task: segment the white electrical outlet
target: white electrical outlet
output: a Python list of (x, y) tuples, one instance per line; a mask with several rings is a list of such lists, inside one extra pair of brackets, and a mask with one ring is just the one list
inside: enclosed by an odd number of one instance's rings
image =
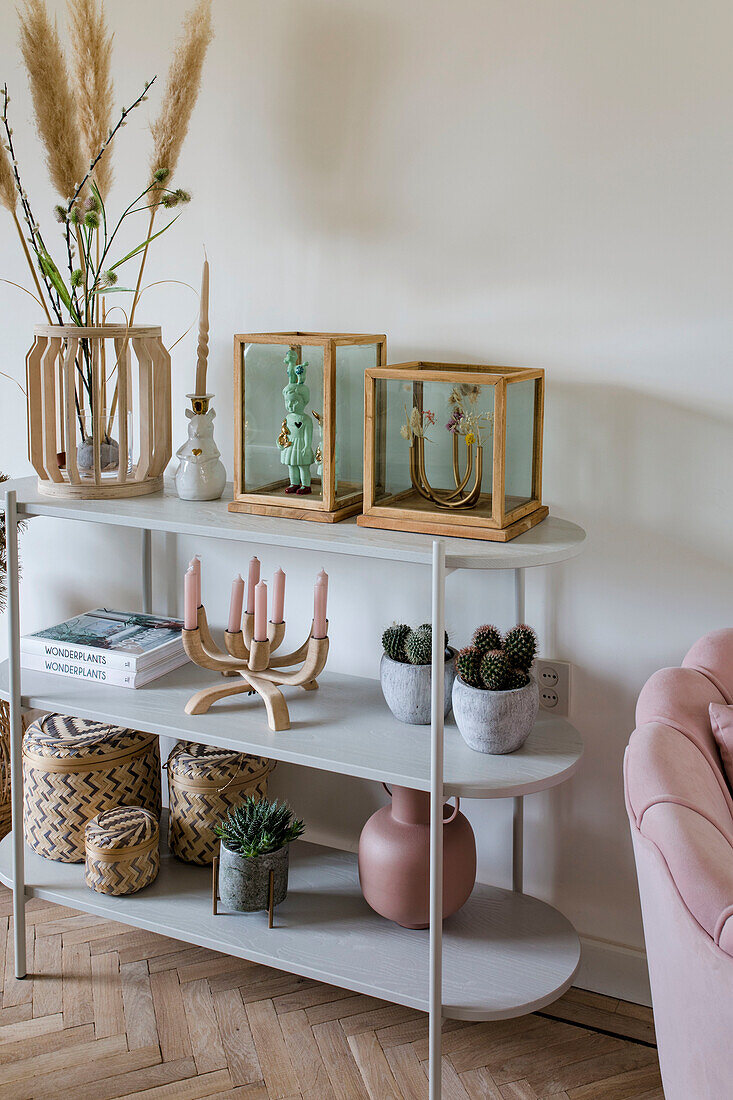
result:
[(545, 711), (560, 716), (567, 716), (569, 709), (570, 683), (570, 666), (568, 662), (543, 658), (537, 658), (535, 662), (534, 673), (538, 683), (540, 708)]

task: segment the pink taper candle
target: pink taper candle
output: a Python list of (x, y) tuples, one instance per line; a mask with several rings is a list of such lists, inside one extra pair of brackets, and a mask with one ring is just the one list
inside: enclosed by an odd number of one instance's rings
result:
[(232, 584), (228, 625), (227, 630), (231, 633), (238, 633), (241, 629), (242, 610), (244, 595), (244, 582), (241, 575), (237, 575)]
[(273, 600), (271, 621), (276, 624), (281, 624), (284, 620), (285, 575), (284, 571), (280, 568), (275, 572), (273, 582)]
[(251, 559), (249, 565), (246, 610), (248, 614), (253, 614), (255, 610), (255, 590), (260, 578), (260, 564), (259, 560), (256, 556)]
[(324, 583), (326, 588), (326, 594), (328, 591), (328, 575), (323, 568), (317, 575), (316, 583)]
[(188, 567), (193, 570), (196, 577), (196, 607), (201, 606), (201, 561), (199, 556), (195, 555), (192, 559)]
[(315, 584), (314, 595), (314, 608), (313, 637), (319, 639), (323, 639), (326, 635), (327, 586), (321, 579)]
[(197, 577), (194, 569), (190, 567), (185, 574), (184, 583), (184, 626), (186, 630), (194, 630), (197, 626), (197, 610), (196, 595)]
[(254, 640), (259, 641), (267, 641), (267, 586), (265, 582), (260, 582), (256, 585), (255, 594), (254, 625)]

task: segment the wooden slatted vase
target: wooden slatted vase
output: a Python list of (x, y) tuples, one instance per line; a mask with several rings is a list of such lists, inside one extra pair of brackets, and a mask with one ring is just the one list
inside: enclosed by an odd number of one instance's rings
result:
[(163, 344), (160, 327), (113, 325), (90, 327), (40, 325), (34, 328), (35, 341), (26, 358), (29, 456), (39, 478), (39, 490), (43, 495), (93, 499), (146, 495), (163, 489), (163, 473), (171, 457), (171, 360)]

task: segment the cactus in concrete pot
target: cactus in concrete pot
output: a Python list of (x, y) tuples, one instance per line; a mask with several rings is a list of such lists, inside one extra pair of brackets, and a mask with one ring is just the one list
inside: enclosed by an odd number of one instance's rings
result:
[(537, 650), (537, 636), (530, 627), (522, 624), (511, 629), (503, 638), (495, 626), (481, 626), (474, 632), (472, 645), (459, 653), (457, 660), (458, 674), (453, 684), (452, 703), (455, 720), (461, 734), (469, 746), (477, 751), (498, 754), (516, 751), (522, 746), (531, 732), (537, 717), (539, 702), (538, 685), (529, 672)]
[[(380, 680), (385, 700), (393, 714), (398, 720), (410, 724), (431, 724), (432, 626), (426, 622), (413, 630), (403, 624), (390, 626), (383, 632), (382, 641), (384, 652), (380, 666)], [(444, 639), (445, 715), (450, 712), (452, 687), (455, 674), (455, 651), (449, 646), (447, 632)]]

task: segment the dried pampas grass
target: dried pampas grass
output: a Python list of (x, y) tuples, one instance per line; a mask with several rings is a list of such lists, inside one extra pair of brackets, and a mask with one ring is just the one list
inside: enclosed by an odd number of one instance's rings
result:
[[(81, 138), (87, 165), (94, 160), (105, 143), (112, 125), (113, 103), (113, 86), (111, 67), (113, 35), (109, 33), (102, 4), (97, 5), (96, 0), (69, 0), (68, 9), (71, 32), (73, 68)], [(106, 200), (112, 181), (111, 149), (107, 148), (94, 169), (94, 179), (102, 195)]]
[(165, 185), (169, 187), (188, 128), (200, 87), (202, 69), (207, 49), (213, 35), (211, 23), (211, 0), (199, 0), (198, 4), (188, 13), (184, 21), (183, 34), (176, 47), (169, 71), (167, 84), (159, 117), (152, 126), (154, 149), (151, 165), (151, 176), (157, 169), (166, 168), (169, 172)]
[(67, 67), (56, 24), (52, 23), (42, 0), (25, 0), (23, 9), (19, 12), (20, 30), (20, 47), (29, 77), (37, 128), (45, 149), (47, 167), (53, 184), (60, 196), (67, 201), (71, 198), (84, 177), (87, 166), (83, 154), (75, 102), (70, 85)]
[(17, 196), (12, 168), (9, 155), (2, 141), (0, 141), (0, 203), (12, 214), (15, 212), (17, 203)]

